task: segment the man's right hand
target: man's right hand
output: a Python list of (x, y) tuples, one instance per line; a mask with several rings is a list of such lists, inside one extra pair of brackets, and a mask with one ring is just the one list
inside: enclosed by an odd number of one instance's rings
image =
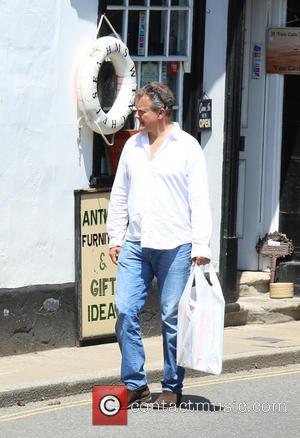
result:
[(110, 248), (109, 253), (109, 255), (113, 263), (117, 265), (118, 263), (118, 258), (120, 253), (122, 249), (122, 247), (121, 246), (118, 246)]

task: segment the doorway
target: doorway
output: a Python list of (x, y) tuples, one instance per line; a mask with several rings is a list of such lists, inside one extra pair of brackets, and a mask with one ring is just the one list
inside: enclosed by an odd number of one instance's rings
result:
[(283, 92), (283, 76), (266, 74), (265, 69), (266, 45), (266, 28), (273, 26), (285, 26), (286, 0), (248, 0), (246, 6), (244, 52), (244, 63), (241, 117), (241, 137), (240, 144), (237, 224), (238, 248), (238, 270), (263, 270), (267, 268), (267, 261), (256, 253), (256, 245), (259, 238), (270, 232), (278, 230), (279, 224), (279, 205), (280, 183), (282, 122)]
[[(280, 189), (280, 231), (286, 234), (288, 238), (292, 239), (295, 248), (291, 260), (295, 264), (299, 263), (298, 268), (298, 276), (300, 279), (300, 178), (300, 116), (299, 112), (300, 100), (300, 76), (286, 75), (284, 79), (283, 127), (282, 142), (281, 186)], [(300, 28), (300, 5), (298, 0), (288, 0), (287, 15), (288, 26)], [(292, 266), (294, 271), (296, 266)]]

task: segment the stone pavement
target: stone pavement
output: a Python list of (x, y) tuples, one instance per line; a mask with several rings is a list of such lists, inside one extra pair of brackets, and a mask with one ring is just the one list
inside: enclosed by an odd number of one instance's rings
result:
[[(119, 377), (120, 354), (117, 343), (112, 343), (92, 346), (64, 348), (20, 355), (0, 357), (0, 407), (21, 403), (90, 391), (93, 385), (120, 384)], [(251, 324), (225, 328), (223, 372), (231, 372), (298, 363), (300, 359), (300, 348), (299, 321), (291, 320), (287, 322), (272, 324)], [(162, 373), (162, 342), (161, 337), (153, 337), (144, 339), (146, 355), (146, 369), (148, 373), (149, 383), (160, 381)], [(187, 376), (199, 376), (204, 374), (187, 369)]]

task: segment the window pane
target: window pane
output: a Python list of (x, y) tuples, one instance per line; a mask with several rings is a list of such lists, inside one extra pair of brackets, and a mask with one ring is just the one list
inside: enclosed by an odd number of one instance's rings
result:
[[(110, 10), (112, 11), (107, 11), (107, 16), (112, 25), (121, 38), (123, 38), (123, 34), (122, 15), (123, 15), (122, 11), (118, 11)], [(113, 33), (111, 29), (108, 25), (105, 20), (103, 20), (102, 24), (103, 28), (105, 24), (106, 28), (106, 32), (105, 35), (109, 35)]]
[(149, 35), (149, 44), (148, 55), (165, 55), (165, 30), (167, 26), (167, 17), (166, 12), (160, 11), (150, 11)]
[(171, 0), (171, 5), (174, 6), (188, 6), (188, 2), (189, 4), (188, 0)]
[(179, 100), (178, 95), (178, 82), (180, 63), (178, 62), (162, 62), (162, 82), (168, 85), (169, 87), (172, 91), (175, 97), (176, 101), (176, 105), (178, 105)]
[(133, 6), (137, 5), (141, 6), (145, 6), (146, 0), (129, 0), (129, 6)]
[(139, 39), (139, 30), (140, 12), (138, 11), (130, 11), (128, 14), (128, 25), (127, 40), (127, 44), (129, 51), (130, 55), (138, 55)]
[(169, 55), (187, 55), (187, 33), (188, 29), (187, 24), (188, 24), (187, 20), (188, 16), (186, 11), (172, 11), (170, 21), (170, 27), (169, 50)]
[(151, 6), (166, 6), (168, 5), (168, 1), (166, 0), (151, 0)]
[(124, 1), (125, 0), (109, 0), (108, 5), (108, 7), (112, 5), (123, 5)]

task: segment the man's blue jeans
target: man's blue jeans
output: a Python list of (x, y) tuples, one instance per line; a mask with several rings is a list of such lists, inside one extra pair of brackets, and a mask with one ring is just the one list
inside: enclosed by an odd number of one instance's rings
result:
[(184, 368), (177, 366), (176, 361), (177, 327), (177, 321), (178, 303), (189, 276), (191, 265), (191, 244), (187, 243), (173, 249), (161, 250), (140, 247), (140, 242), (125, 241), (118, 259), (117, 286), (115, 299), (117, 311), (116, 333), (122, 355), (121, 374), (121, 379), (128, 389), (138, 389), (147, 385), (147, 378), (144, 368), (145, 356), (140, 327), (140, 313), (145, 303), (149, 287), (154, 275), (157, 277), (158, 287), (160, 291), (160, 298), (164, 359), (164, 373), (162, 383), (162, 389), (181, 393), (183, 384)]

